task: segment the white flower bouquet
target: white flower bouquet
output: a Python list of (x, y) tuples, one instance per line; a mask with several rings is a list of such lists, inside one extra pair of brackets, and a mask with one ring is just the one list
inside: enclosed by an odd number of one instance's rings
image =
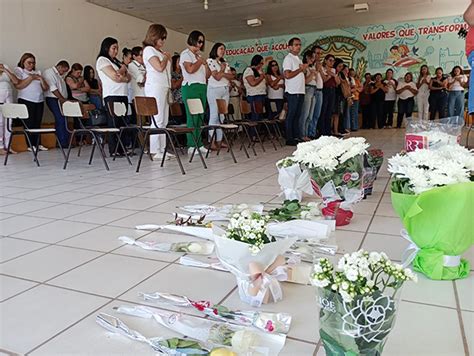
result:
[(384, 253), (360, 251), (344, 255), (335, 267), (327, 258), (319, 259), (315, 265), (312, 277), (313, 284), (317, 286), (320, 328), (320, 335), (327, 355), (380, 355), (390, 332), (394, 326), (400, 292), (398, 293), (404, 282), (409, 281), (416, 281), (417, 277), (408, 269), (404, 269), (401, 265), (392, 263)]
[(245, 327), (212, 321), (205, 319), (197, 318), (174, 312), (169, 312), (142, 306), (120, 306), (116, 311), (125, 314), (149, 319), (152, 318), (161, 325), (171, 330), (187, 337), (201, 342), (206, 348), (211, 349), (219, 347), (227, 347), (238, 355), (256, 355), (269, 356), (278, 355), (285, 343), (286, 337), (284, 334), (272, 334)]
[(278, 161), (276, 165), (279, 173), (278, 180), (282, 193), (285, 197), (286, 200), (296, 200), (301, 202), (303, 194), (313, 195), (313, 190), (311, 185), (309, 173), (305, 170), (302, 170), (300, 164), (294, 161), (290, 156), (286, 158)]
[(462, 128), (464, 125), (464, 119), (459, 116), (440, 119), (439, 122), (419, 120), (411, 118), (407, 120), (405, 139), (405, 151), (410, 152), (419, 149), (437, 149), (446, 145), (458, 145), (461, 139)]
[(404, 256), (404, 262), (407, 266), (412, 262), (415, 270), (423, 273), (431, 279), (442, 280), (449, 280), (468, 277), (470, 269), (469, 262), (460, 256), (474, 244), (474, 235), (472, 231), (472, 212), (470, 208), (474, 199), (474, 184), (473, 180), (474, 160), (473, 152), (458, 145), (440, 147), (436, 150), (416, 150), (403, 155), (398, 154), (390, 159), (388, 170), (392, 174), (391, 191), (392, 204), (395, 210), (402, 220), (406, 230), (401, 234), (411, 243)]
[(240, 299), (253, 306), (259, 306), (264, 303), (280, 301), (283, 297), (280, 281), (288, 280), (287, 269), (283, 255), (296, 240), (296, 238), (276, 239), (267, 232), (268, 217), (246, 211), (239, 214), (235, 214), (229, 223), (227, 231), (214, 227), (214, 241), (216, 245), (216, 253), (223, 266), (236, 276)]
[(363, 156), (369, 146), (362, 137), (343, 139), (330, 136), (323, 136), (316, 140), (298, 144), (297, 149), (292, 155), (292, 159), (305, 167), (309, 173), (312, 186), (316, 194), (324, 200), (325, 206), (322, 211), (325, 216), (335, 218), (337, 226), (347, 225), (352, 217), (352, 205), (362, 199), (364, 195), (363, 186)]

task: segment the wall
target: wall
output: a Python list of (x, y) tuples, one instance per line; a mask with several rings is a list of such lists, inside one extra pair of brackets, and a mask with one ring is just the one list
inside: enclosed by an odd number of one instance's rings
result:
[[(100, 7), (89, 3), (84, 0), (0, 0), (0, 61), (14, 67), (23, 53), (28, 51), (33, 53), (37, 58), (37, 65), (38, 69), (44, 69), (57, 63), (59, 59), (67, 59), (70, 63), (77, 62), (84, 64), (94, 63), (101, 42), (105, 37), (110, 36), (118, 39), (120, 47), (126, 46), (130, 48), (141, 43), (150, 24), (146, 21)], [(169, 51), (181, 51), (186, 45), (187, 35), (169, 29), (165, 49)]]
[(460, 28), (468, 26), (463, 22), (462, 16), (455, 16), (426, 20), (360, 27), (355, 27), (319, 32), (281, 36), (233, 42), (227, 44), (227, 59), (240, 73), (248, 66), (253, 55), (260, 54), (267, 59), (273, 58), (281, 63), (287, 52), (287, 41), (294, 36), (301, 38), (303, 50), (315, 44), (320, 44), (326, 53), (332, 53), (337, 57), (341, 57), (361, 74), (367, 71), (372, 73), (383, 72), (389, 68), (393, 68), (398, 78), (407, 71), (418, 72), (421, 65), (428, 64), (432, 73), (437, 66), (443, 67), (446, 71), (450, 71), (455, 64), (468, 68), (464, 47), (465, 41), (456, 34)]

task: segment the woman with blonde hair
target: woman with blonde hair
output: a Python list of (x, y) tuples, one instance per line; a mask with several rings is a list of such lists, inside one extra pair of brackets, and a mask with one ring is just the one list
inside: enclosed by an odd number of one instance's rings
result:
[[(171, 54), (162, 49), (167, 37), (167, 30), (163, 25), (157, 24), (152, 24), (149, 27), (145, 38), (143, 42), (143, 61), (146, 69), (147, 77), (145, 84), (145, 95), (149, 97), (155, 97), (157, 104), (158, 114), (154, 116), (154, 123), (152, 122), (153, 127), (155, 123), (158, 128), (164, 128), (168, 125), (169, 113), (169, 107), (168, 98), (171, 85)], [(156, 158), (161, 157), (166, 147), (166, 135), (152, 135), (150, 138), (150, 153), (155, 154)], [(175, 156), (167, 151), (166, 158), (168, 159)]]

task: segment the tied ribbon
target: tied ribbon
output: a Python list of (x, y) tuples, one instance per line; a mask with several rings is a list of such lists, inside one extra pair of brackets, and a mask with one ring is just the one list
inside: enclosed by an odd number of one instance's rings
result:
[[(265, 271), (264, 267), (259, 263), (255, 262), (249, 262), (250, 282), (245, 293), (247, 301), (253, 306), (259, 306), (271, 302), (276, 302), (283, 299), (283, 294), (279, 281), (284, 281), (288, 279), (285, 258), (280, 255), (275, 260)], [(246, 287), (239, 283), (239, 287)]]
[(335, 218), (336, 222), (336, 226), (344, 226), (349, 224), (353, 216), (353, 212), (349, 210), (344, 209), (340, 207), (341, 201), (332, 201), (327, 203), (325, 207), (321, 209), (323, 216), (331, 217)]
[[(412, 239), (408, 233), (406, 229), (401, 229), (401, 236), (411, 244), (405, 249), (402, 255), (402, 264), (404, 268), (408, 267), (414, 260), (419, 251), (421, 250)], [(443, 267), (458, 267), (461, 263), (461, 255), (443, 255)]]
[(292, 200), (296, 199), (301, 202), (303, 193), (310, 195), (314, 192), (310, 181), (310, 177), (308, 171), (301, 171), (300, 166), (298, 165), (294, 165), (292, 166), (283, 168), (279, 168), (279, 174), (278, 181), (280, 185), (282, 192), (279, 196), (284, 195), (286, 200)]

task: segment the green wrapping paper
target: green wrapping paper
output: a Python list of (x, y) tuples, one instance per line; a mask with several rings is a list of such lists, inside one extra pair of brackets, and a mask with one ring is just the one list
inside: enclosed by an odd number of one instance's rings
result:
[(455, 267), (445, 266), (445, 256), (460, 256), (474, 244), (474, 182), (469, 182), (436, 188), (417, 195), (402, 194), (391, 191), (392, 205), (402, 221), (409, 235), (418, 248), (413, 264), (413, 269), (435, 280), (450, 280), (466, 278), (470, 270), (469, 262), (464, 259)]

